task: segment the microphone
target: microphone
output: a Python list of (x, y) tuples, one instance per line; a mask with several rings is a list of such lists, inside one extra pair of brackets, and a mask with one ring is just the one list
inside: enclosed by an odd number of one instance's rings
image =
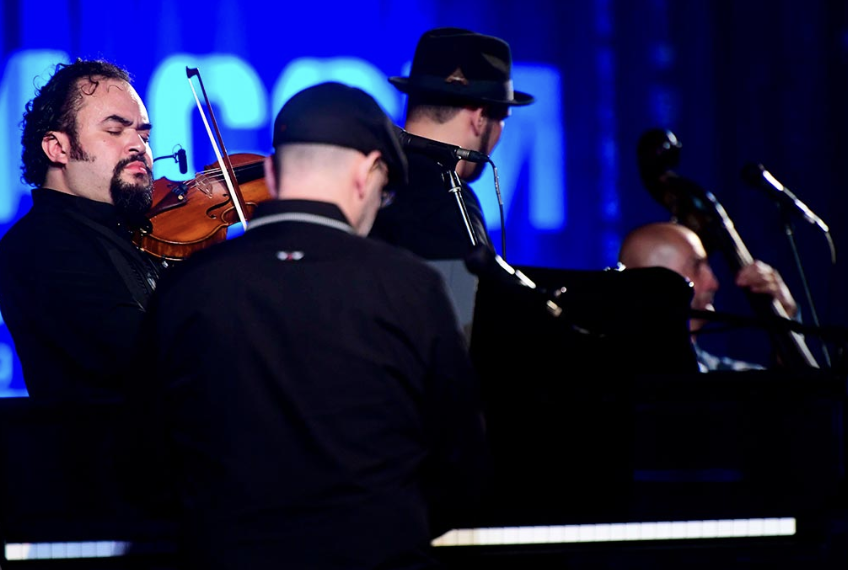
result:
[(176, 157), (179, 165), (179, 169), (181, 174), (186, 174), (188, 169), (187, 168), (187, 162), (186, 153), (185, 149), (180, 148), (176, 153)]
[(468, 149), (412, 134), (401, 128), (395, 125), (396, 134), (402, 146), (406, 151), (424, 154), (434, 159), (455, 162), (459, 160), (465, 160), (471, 162), (489, 162), (489, 156), (481, 152)]
[[(490, 279), (508, 288), (527, 291), (536, 296), (543, 302), (548, 313), (555, 317), (561, 317), (563, 310), (545, 290), (539, 287), (520, 271), (512, 267), (498, 255), (488, 246), (484, 244), (478, 244), (472, 248), (464, 259), (465, 265), (469, 272), (481, 278)], [(552, 296), (557, 297), (565, 290), (563, 288)]]
[(165, 155), (154, 158), (154, 162), (160, 160), (169, 158), (174, 159), (178, 163), (180, 172), (182, 174), (186, 174), (188, 169), (187, 164), (186, 151), (182, 147), (171, 155)]
[(742, 169), (742, 179), (751, 186), (758, 187), (766, 191), (771, 198), (778, 202), (781, 206), (785, 206), (794, 211), (811, 224), (817, 226), (825, 233), (830, 233), (827, 224), (816, 215), (785, 186), (760, 164), (748, 163)]

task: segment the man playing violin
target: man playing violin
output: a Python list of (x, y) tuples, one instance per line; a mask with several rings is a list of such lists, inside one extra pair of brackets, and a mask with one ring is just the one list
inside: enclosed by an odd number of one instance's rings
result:
[(150, 206), (152, 191), (152, 154), (148, 143), (151, 127), (146, 108), (130, 82), (128, 72), (106, 61), (79, 61), (60, 65), (27, 105), (23, 120), (22, 179), (32, 186), (32, 208), (0, 239), (0, 307), (22, 364), (25, 385), (31, 397), (65, 399), (110, 397), (120, 393), (120, 384), (136, 341), (141, 319), (158, 277), (156, 267), (132, 245), (130, 222), (145, 213)]
[(338, 568), (426, 569), (436, 567), (429, 541), (458, 523), (481, 492), (488, 464), (479, 391), (464, 338), (440, 274), (407, 251), (365, 237), (387, 196), (383, 187), (390, 181), (401, 184), (406, 177), (406, 160), (389, 118), (368, 93), (339, 83), (322, 83), (297, 93), (283, 106), (274, 123), (272, 156), (265, 158), (266, 184), (276, 198), (259, 204), (243, 235), (195, 253), (173, 268), (154, 295), (145, 325), (152, 370), (138, 379), (139, 408), (146, 418), (160, 418), (158, 439), (153, 430), (147, 445), (165, 456), (150, 463), (174, 466), (184, 528), (186, 567), (227, 569)]
[[(693, 289), (692, 309), (712, 312), (714, 297), (719, 288), (719, 283), (709, 263), (706, 249), (697, 234), (686, 226), (672, 222), (658, 222), (637, 227), (625, 236), (620, 249), (619, 260), (626, 268), (653, 267), (665, 267), (679, 273), (691, 282)], [(758, 260), (741, 268), (735, 279), (735, 284), (752, 292), (767, 295), (777, 300), (791, 319), (797, 312), (797, 305), (789, 289), (776, 269)], [(701, 371), (763, 369), (762, 365), (711, 354), (697, 346), (696, 335), (706, 323), (704, 319), (690, 319), (693, 342)]]

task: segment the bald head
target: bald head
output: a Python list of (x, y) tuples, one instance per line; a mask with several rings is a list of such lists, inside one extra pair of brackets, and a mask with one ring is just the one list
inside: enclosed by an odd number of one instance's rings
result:
[(625, 238), (622, 244), (619, 255), (619, 261), (628, 268), (653, 267), (659, 266), (668, 268), (687, 276), (687, 260), (694, 259), (706, 259), (706, 254), (702, 242), (695, 232), (685, 226), (668, 222), (648, 224), (637, 228), (629, 233)]
[[(713, 297), (719, 286), (710, 266), (704, 246), (697, 234), (687, 227), (674, 223), (665, 222), (648, 224), (634, 229), (624, 238), (619, 255), (619, 261), (627, 268), (662, 267), (672, 270), (687, 278), (692, 284), (694, 290), (692, 308), (703, 310), (712, 310)], [(693, 330), (700, 328), (703, 322), (694, 320), (691, 324)]]

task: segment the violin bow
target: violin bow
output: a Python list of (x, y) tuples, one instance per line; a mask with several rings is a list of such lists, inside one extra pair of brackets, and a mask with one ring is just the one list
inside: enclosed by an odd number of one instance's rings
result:
[[(231, 161), (227, 153), (209, 100), (198, 69), (186, 67), (187, 78), (212, 146), (218, 161), (222, 166), (222, 171), (226, 185), (231, 194), (236, 211), (243, 228), (247, 230), (247, 220), (244, 212), (245, 205), (237, 182), (233, 185), (233, 180), (236, 179)], [(218, 141), (216, 142), (192, 81), (196, 75), (200, 85)]]

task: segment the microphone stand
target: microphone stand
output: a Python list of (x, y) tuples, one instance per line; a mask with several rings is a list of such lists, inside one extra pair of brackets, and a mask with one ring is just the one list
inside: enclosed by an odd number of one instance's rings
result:
[[(805, 296), (811, 312), (811, 316), (813, 324), (816, 328), (820, 328), (820, 324), (814, 302), (800, 255), (798, 249), (794, 234), (794, 227), (789, 215), (785, 210), (782, 204), (778, 204), (783, 220), (784, 230), (787, 237), (802, 284)], [(829, 352), (826, 344), (821, 342), (821, 349), (827, 366), (831, 368), (831, 361)]]
[(564, 286), (549, 296), (547, 291), (540, 288), (522, 273), (512, 267), (485, 244), (479, 244), (476, 234), (461, 193), (461, 180), (455, 171), (458, 159), (449, 166), (440, 161), (436, 161), (443, 169), (442, 178), (449, 192), (455, 196), (456, 202), (468, 234), (471, 247), (470, 253), (464, 259), (465, 266), (471, 273), (480, 277), (492, 279), (513, 288), (531, 292), (542, 300), (548, 313), (555, 318), (561, 317), (563, 310), (556, 300), (565, 290)]
[(443, 169), (442, 178), (448, 191), (454, 195), (459, 211), (463, 221), (472, 247), (477, 246), (478, 240), (465, 204), (461, 191), (461, 181), (455, 169), (458, 160), (449, 166), (439, 162), (438, 163)]

